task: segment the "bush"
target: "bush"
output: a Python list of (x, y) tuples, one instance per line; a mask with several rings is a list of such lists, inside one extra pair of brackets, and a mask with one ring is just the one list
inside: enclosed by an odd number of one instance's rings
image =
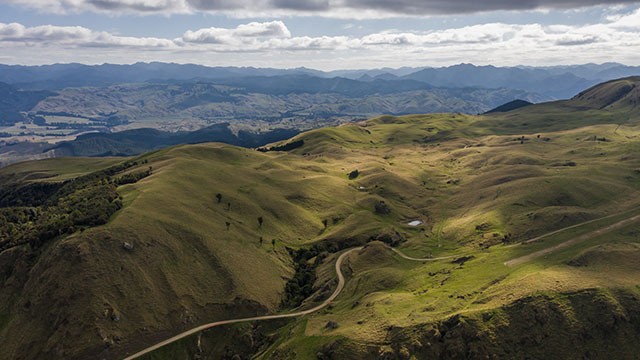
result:
[(379, 201), (374, 205), (374, 209), (376, 214), (385, 215), (390, 213), (391, 211), (390, 207), (383, 201)]

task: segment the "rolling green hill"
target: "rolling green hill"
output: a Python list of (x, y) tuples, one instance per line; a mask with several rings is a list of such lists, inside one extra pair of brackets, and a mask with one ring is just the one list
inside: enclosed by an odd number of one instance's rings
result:
[[(452, 114), (385, 116), (343, 126), (313, 130), (256, 151), (215, 143), (179, 146), (127, 159), (52, 159), (13, 165), (0, 170), (0, 246), (0, 283), (0, 342), (3, 358), (121, 358), (202, 323), (307, 308), (328, 296), (336, 283), (333, 265), (342, 249), (369, 244), (349, 257), (342, 271), (348, 276), (345, 288), (330, 307), (305, 317), (212, 329), (160, 349), (149, 358), (220, 358), (301, 359), (386, 358), (391, 359), (488, 357), (509, 358), (545, 357), (578, 358), (633, 357), (640, 334), (640, 258), (637, 217), (640, 213), (640, 122), (635, 105), (637, 77), (595, 87), (569, 101), (526, 106), (509, 112), (475, 116)], [(438, 261), (412, 261), (400, 256), (383, 243), (395, 246), (411, 257), (452, 256)], [(95, 214), (108, 214), (106, 221), (85, 221)], [(79, 206), (90, 199), (93, 206)]]

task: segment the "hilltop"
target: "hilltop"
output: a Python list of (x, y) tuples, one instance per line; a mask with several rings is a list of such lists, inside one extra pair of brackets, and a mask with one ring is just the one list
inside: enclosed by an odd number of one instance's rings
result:
[[(215, 143), (176, 146), (124, 159), (60, 158), (12, 165), (0, 170), (0, 229), (0, 282), (5, 290), (0, 295), (0, 337), (5, 358), (121, 358), (201, 323), (310, 307), (327, 296), (335, 285), (334, 262), (343, 249), (368, 244), (345, 261), (346, 287), (330, 308), (299, 319), (218, 328), (158, 350), (154, 358), (184, 358), (198, 356), (284, 359), (351, 358), (469, 357), (495, 355), (514, 358), (561, 356), (582, 348), (576, 357), (632, 356), (639, 333), (640, 293), (638, 226), (634, 221), (603, 230), (640, 214), (638, 141), (640, 120), (636, 111), (638, 77), (598, 85), (570, 100), (528, 106), (501, 113), (479, 115), (449, 114), (390, 116), (308, 131), (256, 150)], [(416, 257), (452, 256), (446, 260), (426, 262), (404, 260), (381, 242)], [(583, 239), (540, 255), (536, 253), (573, 239)], [(76, 206), (88, 198), (95, 200), (92, 206)], [(512, 259), (525, 259), (515, 265), (505, 265)], [(535, 243), (526, 241), (549, 234)]]
[(620, 110), (630, 113), (637, 113), (640, 106), (640, 76), (636, 76), (604, 83), (586, 90), (571, 99), (573, 103), (577, 103), (586, 106), (594, 108), (612, 111)]
[(532, 103), (524, 100), (517, 99), (504, 104), (486, 112), (486, 114), (494, 113), (499, 112), (506, 112), (514, 110), (530, 105), (532, 105)]

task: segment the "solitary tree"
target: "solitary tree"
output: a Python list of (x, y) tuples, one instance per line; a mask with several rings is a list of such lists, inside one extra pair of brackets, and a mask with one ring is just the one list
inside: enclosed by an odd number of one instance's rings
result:
[(262, 235), (259, 240), (260, 246), (264, 245), (263, 244), (263, 240), (264, 242)]
[(217, 202), (220, 203), (222, 199), (222, 194), (220, 193), (218, 193), (216, 194)]
[(324, 226), (325, 230), (326, 229), (328, 225), (328, 221), (327, 219), (323, 219), (322, 222)]
[(263, 223), (264, 220), (262, 216), (261, 216), (257, 218), (259, 225), (260, 229), (262, 227)]
[(272, 239), (272, 245), (275, 250), (276, 239)]
[(226, 223), (225, 221), (226, 229), (229, 230), (231, 223), (227, 221)]
[(229, 201), (227, 204), (227, 210), (230, 210), (231, 206), (231, 204)]

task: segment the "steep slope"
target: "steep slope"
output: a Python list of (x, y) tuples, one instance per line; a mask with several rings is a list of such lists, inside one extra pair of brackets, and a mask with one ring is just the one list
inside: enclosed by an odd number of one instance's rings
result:
[[(117, 358), (152, 341), (206, 319), (218, 319), (276, 311), (285, 297), (284, 281), (292, 275), (293, 268), (286, 246), (295, 248), (316, 238), (327, 239), (341, 238), (333, 230), (366, 238), (376, 235), (383, 224), (376, 223), (372, 210), (375, 197), (352, 188), (340, 170), (321, 168), (280, 159), (284, 155), (258, 152), (219, 144), (208, 144), (174, 148), (135, 159), (136, 165), (112, 176), (123, 205), (105, 226), (86, 228), (47, 240), (41, 245), (17, 244), (4, 250), (0, 255), (3, 272), (2, 319), (3, 356), (34, 358), (40, 356), (59, 358), (84, 358), (99, 355), (109, 358)], [(62, 165), (60, 175), (40, 177), (33, 172), (40, 167), (19, 164), (2, 169), (4, 189), (36, 183), (56, 183), (60, 177), (68, 178)], [(322, 220), (330, 216), (343, 217), (330, 233), (325, 231)], [(125, 180), (126, 175), (146, 171), (148, 166), (152, 174), (132, 184)], [(41, 212), (36, 204), (22, 203), (30, 211)], [(97, 177), (97, 185), (108, 180)]]
[(0, 125), (10, 125), (22, 120), (21, 111), (29, 111), (40, 101), (50, 96), (54, 95), (54, 93), (47, 91), (26, 91), (20, 90), (8, 84), (0, 82)]
[(571, 99), (528, 106), (504, 113), (491, 114), (483, 124), (492, 131), (503, 134), (507, 133), (512, 134), (523, 132), (566, 130), (590, 125), (607, 124), (634, 124), (640, 117), (640, 93), (638, 89), (640, 85), (640, 77), (631, 77), (611, 81), (597, 85), (582, 92)]
[(636, 76), (604, 83), (583, 91), (571, 100), (574, 103), (599, 109), (614, 111), (618, 110), (633, 113), (640, 111), (640, 76)]

